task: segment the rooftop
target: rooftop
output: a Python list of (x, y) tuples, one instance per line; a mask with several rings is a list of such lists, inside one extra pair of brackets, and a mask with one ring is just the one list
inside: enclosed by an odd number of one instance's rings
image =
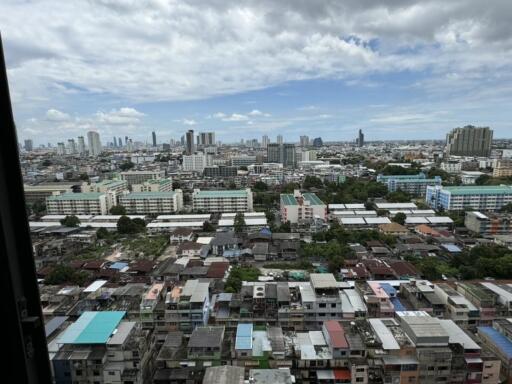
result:
[(202, 198), (245, 198), (248, 194), (248, 190), (214, 190), (216, 191), (210, 190), (196, 190), (193, 195), (193, 197)]
[(58, 195), (48, 197), (47, 199), (50, 201), (71, 200), (96, 200), (105, 195), (104, 193), (94, 192), (90, 192), (88, 193), (66, 193)]
[(512, 186), (508, 185), (488, 186), (483, 186), (459, 186), (443, 187), (441, 191), (446, 191), (452, 194), (461, 195), (468, 195), (475, 194), (479, 195), (494, 194), (512, 194)]
[(173, 198), (176, 193), (174, 192), (132, 192), (131, 194), (125, 195), (120, 198), (125, 199), (131, 199), (136, 200), (141, 199), (162, 198)]
[(59, 340), (63, 344), (105, 344), (112, 335), (118, 326), (121, 320), (125, 315), (126, 311), (104, 311), (100, 312), (86, 311), (79, 317), (77, 321), (69, 326)]

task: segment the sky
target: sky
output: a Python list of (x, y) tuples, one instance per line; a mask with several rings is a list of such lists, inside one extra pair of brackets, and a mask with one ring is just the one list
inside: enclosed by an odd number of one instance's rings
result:
[(512, 137), (512, 1), (508, 0), (325, 0), (262, 0), (252, 1), (230, 0), (129, 0), (23, 1), (1, 0), (0, 5), (0, 24), (8, 70), (11, 95), (19, 139), (33, 139), (36, 144), (54, 143), (83, 135), (89, 130), (98, 130), (104, 144), (115, 136), (128, 136), (137, 141), (151, 141), (151, 132), (155, 130), (159, 142), (177, 139), (190, 128), (196, 131), (215, 131), (217, 140), (231, 142), (268, 135), (272, 140), (280, 133), (289, 142), (297, 141), (300, 135), (339, 141), (353, 141), (361, 128), (368, 140), (423, 139), (443, 139), (450, 129), (469, 124), (492, 127), (495, 138)]

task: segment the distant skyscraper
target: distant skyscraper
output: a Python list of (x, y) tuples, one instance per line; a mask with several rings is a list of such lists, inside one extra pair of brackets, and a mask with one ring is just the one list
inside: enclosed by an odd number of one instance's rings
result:
[(201, 146), (210, 146), (215, 145), (215, 133), (213, 132), (200, 132), (198, 136), (198, 140), (197, 144)]
[(28, 152), (32, 151), (33, 149), (33, 140), (31, 139), (26, 139), (24, 142), (24, 149)]
[(270, 142), (270, 140), (268, 136), (267, 135), (263, 135), (262, 138), (262, 147), (265, 148), (267, 147)]
[(302, 136), (300, 136), (300, 145), (301, 147), (305, 147), (309, 146), (309, 137), (306, 135)]
[(157, 147), (157, 143), (156, 134), (154, 130), (152, 133), (152, 143), (153, 147)]
[(125, 136), (125, 145), (129, 144), (128, 143), (128, 136)]
[(132, 139), (128, 139), (127, 141), (126, 148), (128, 152), (132, 152), (134, 148), (133, 149), (133, 144)]
[(283, 144), (283, 137), (282, 135), (278, 135), (277, 138), (277, 144)]
[(296, 151), (295, 144), (287, 144), (269, 143), (267, 147), (267, 161), (271, 163), (280, 163), (287, 167), (294, 168), (296, 165)]
[(118, 147), (122, 147), (123, 145), (121, 137), (118, 137)]
[(89, 131), (87, 134), (88, 142), (88, 146), (89, 156), (93, 156), (94, 157), (98, 156), (101, 152), (102, 148), (101, 149), (101, 144), (100, 137), (98, 133), (94, 131)]
[(364, 145), (364, 135), (361, 129), (359, 129), (358, 138), (356, 139), (356, 143), (358, 146), (359, 147), (363, 147)]
[(114, 147), (118, 147), (117, 142), (117, 140), (115, 136), (113, 138), (113, 145)]
[(313, 140), (313, 146), (316, 147), (322, 147), (323, 145), (323, 141), (321, 137), (318, 137)]
[(63, 142), (59, 142), (58, 144), (57, 142), (57, 154), (61, 156), (65, 155), (66, 153), (65, 148), (65, 144)]
[(192, 155), (190, 154), (194, 153), (195, 148), (194, 143), (194, 131), (192, 130), (188, 130), (186, 134), (186, 143), (185, 150), (187, 155)]
[(83, 136), (80, 136), (78, 137), (77, 152), (81, 155), (85, 153), (85, 143), (84, 138)]
[(486, 157), (490, 155), (493, 135), (493, 131), (488, 127), (475, 127), (470, 125), (462, 128), (456, 128), (447, 134), (445, 151), (447, 155), (464, 156), (484, 156)]
[(74, 140), (75, 139), (69, 139), (68, 142), (68, 153), (71, 154), (76, 154), (77, 150), (76, 144)]

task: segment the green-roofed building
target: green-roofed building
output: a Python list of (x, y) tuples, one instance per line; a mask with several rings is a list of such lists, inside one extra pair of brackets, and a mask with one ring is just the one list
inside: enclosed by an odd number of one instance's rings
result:
[(111, 207), (118, 204), (120, 196), (128, 192), (128, 183), (124, 180), (112, 180), (108, 179), (93, 183), (84, 182), (81, 187), (81, 192), (98, 192), (107, 194), (108, 204), (109, 211)]
[(320, 200), (316, 194), (312, 193), (301, 193), (296, 189), (293, 194), (280, 194), (280, 202), (281, 218), (282, 222), (290, 221), (290, 223), (294, 224), (311, 222), (317, 219), (325, 221), (327, 216), (327, 206)]
[(47, 213), (50, 215), (106, 215), (110, 207), (108, 195), (106, 193), (96, 192), (84, 192), (82, 193), (65, 193), (47, 197), (46, 200)]
[(512, 186), (508, 185), (486, 186), (475, 186), (453, 186), (449, 187), (439, 186), (431, 186), (427, 187), (426, 198), (426, 202), (432, 207), (438, 209), (442, 208), (445, 210), (462, 210), (469, 208), (476, 210), (489, 211), (495, 211), (507, 204), (512, 203)]
[(128, 214), (141, 214), (145, 215), (156, 214), (164, 214), (175, 213), (181, 211), (183, 206), (183, 194), (181, 189), (178, 189), (172, 192), (133, 192), (129, 194), (121, 196), (119, 200), (121, 206), (125, 207)]
[(235, 212), (249, 212), (253, 211), (253, 195), (251, 189), (235, 190), (203, 190), (195, 189), (192, 196), (193, 207), (194, 211), (201, 211), (209, 213), (216, 212), (228, 213)]
[(140, 184), (134, 184), (131, 186), (133, 192), (172, 192), (172, 180), (169, 178), (161, 178), (159, 179), (152, 179)]

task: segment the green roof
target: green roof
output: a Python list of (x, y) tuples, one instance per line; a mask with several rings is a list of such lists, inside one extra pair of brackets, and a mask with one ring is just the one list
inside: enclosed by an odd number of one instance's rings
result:
[(280, 195), (281, 203), (284, 205), (298, 205), (298, 203), (295, 198), (293, 194), (282, 194)]
[(106, 194), (99, 192), (88, 192), (86, 193), (66, 193), (54, 196), (51, 196), (46, 199), (50, 200), (97, 200), (100, 196), (104, 196)]
[(203, 198), (242, 198), (247, 197), (247, 191), (245, 190), (221, 190), (215, 191), (201, 190), (194, 194), (194, 197)]
[(121, 320), (125, 315), (126, 311), (104, 311), (98, 312), (90, 311), (86, 311), (72, 324), (65, 330), (63, 335), (60, 338), (59, 342), (63, 344), (105, 344), (114, 332)]
[(133, 192), (127, 195), (121, 196), (122, 199), (141, 199), (162, 198), (172, 198), (175, 194), (175, 192)]
[(303, 193), (303, 197), (310, 202), (311, 205), (324, 205), (324, 203), (320, 200), (316, 194), (312, 193)]
[(443, 187), (442, 190), (450, 193), (454, 195), (473, 195), (471, 194), (480, 195), (505, 194), (512, 194), (512, 186), (506, 185), (501, 185), (499, 186), (463, 186)]

